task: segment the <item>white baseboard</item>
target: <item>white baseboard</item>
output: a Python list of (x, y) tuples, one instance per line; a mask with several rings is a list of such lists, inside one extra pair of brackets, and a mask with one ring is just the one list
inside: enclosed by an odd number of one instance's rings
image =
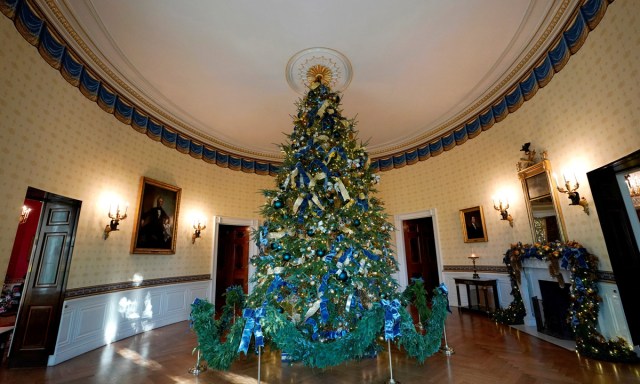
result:
[(209, 298), (212, 282), (210, 280), (149, 287), (78, 298), (65, 301), (54, 354), (49, 356), (48, 366), (55, 365), (92, 350), (134, 335), (174, 323), (187, 320), (190, 314), (190, 304), (197, 298)]

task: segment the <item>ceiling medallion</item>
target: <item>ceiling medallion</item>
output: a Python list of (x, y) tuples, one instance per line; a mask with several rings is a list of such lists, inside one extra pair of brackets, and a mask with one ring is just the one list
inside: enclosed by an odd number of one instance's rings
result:
[(287, 63), (285, 75), (288, 83), (291, 88), (298, 93), (303, 94), (307, 91), (310, 83), (321, 77), (323, 83), (328, 86), (334, 91), (340, 92), (345, 90), (351, 82), (352, 76), (352, 69), (351, 64), (347, 57), (341, 53), (332, 49), (318, 47), (303, 50), (292, 56)]

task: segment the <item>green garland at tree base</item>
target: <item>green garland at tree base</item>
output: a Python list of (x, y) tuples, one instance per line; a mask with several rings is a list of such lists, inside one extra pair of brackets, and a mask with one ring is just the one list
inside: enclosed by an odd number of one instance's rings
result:
[[(381, 305), (377, 304), (370, 310), (366, 311), (358, 323), (358, 327), (353, 331), (336, 340), (324, 342), (313, 341), (299, 330), (292, 321), (267, 304), (265, 314), (261, 321), (262, 329), (265, 339), (272, 350), (278, 350), (288, 353), (291, 359), (311, 367), (324, 368), (338, 365), (350, 360), (357, 360), (371, 356), (372, 350), (379, 350), (378, 343), (384, 333), (384, 323), (385, 311)], [(198, 340), (198, 347), (202, 356), (211, 368), (219, 370), (227, 370), (239, 355), (239, 347), (245, 322), (244, 318), (237, 318), (233, 325), (229, 320), (229, 308), (234, 304), (228, 300), (224, 307), (222, 316), (218, 320), (214, 320), (214, 306), (207, 301), (198, 299), (192, 305), (191, 321)], [(407, 354), (422, 363), (428, 357), (437, 352), (440, 348), (448, 306), (446, 293), (437, 288), (434, 293), (430, 315), (427, 319), (423, 318), (423, 327), (427, 330), (424, 335), (417, 332), (411, 316), (404, 307), (399, 307), (401, 335), (394, 342), (405, 349)], [(422, 300), (421, 293), (413, 294), (418, 297), (416, 306), (421, 313), (425, 313), (426, 300)]]

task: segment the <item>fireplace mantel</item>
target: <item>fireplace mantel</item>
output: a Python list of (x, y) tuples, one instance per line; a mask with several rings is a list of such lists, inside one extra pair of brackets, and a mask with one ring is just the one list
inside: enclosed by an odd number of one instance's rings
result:
[[(536, 321), (533, 310), (531, 298), (535, 296), (542, 298), (538, 281), (557, 281), (557, 278), (551, 276), (549, 272), (549, 264), (547, 261), (534, 258), (529, 258), (522, 261), (521, 282), (521, 293), (526, 311), (524, 319), (525, 325), (530, 326), (536, 326)], [(565, 282), (569, 283), (572, 279), (569, 271), (561, 268), (560, 270)]]

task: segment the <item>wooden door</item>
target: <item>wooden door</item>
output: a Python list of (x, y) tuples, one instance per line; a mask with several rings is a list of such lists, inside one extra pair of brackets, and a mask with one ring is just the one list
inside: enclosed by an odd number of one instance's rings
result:
[(36, 236), (24, 288), (22, 301), (19, 310), (9, 355), (9, 367), (46, 366), (49, 355), (53, 354), (57, 337), (69, 268), (75, 237), (76, 226), (81, 202), (46, 193), (44, 199), (44, 203)]
[(634, 346), (640, 342), (640, 310), (637, 304), (637, 280), (640, 275), (640, 253), (616, 175), (640, 167), (640, 150), (613, 163), (587, 173), (590, 187), (612, 267)]
[(248, 291), (248, 274), (249, 246), (250, 236), (249, 227), (243, 226), (219, 225), (216, 283), (216, 309), (220, 310), (224, 304), (225, 298), (223, 295), (227, 288), (233, 285), (240, 285), (246, 294)]
[(437, 287), (440, 283), (439, 278), (434, 234), (433, 231), (433, 222), (431, 217), (403, 221), (403, 232), (406, 258), (407, 272), (408, 278), (422, 278), (428, 295), (432, 294), (433, 289)]

